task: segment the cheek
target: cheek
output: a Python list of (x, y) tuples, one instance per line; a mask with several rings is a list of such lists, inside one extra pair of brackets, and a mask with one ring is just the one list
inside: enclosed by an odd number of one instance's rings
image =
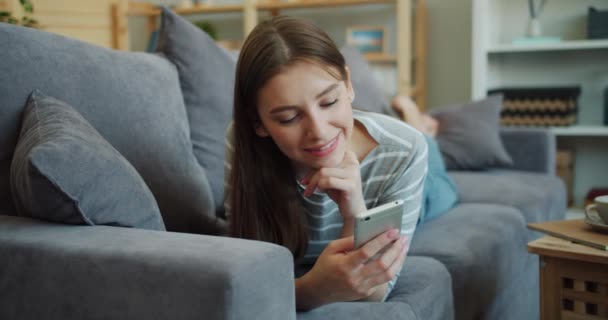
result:
[(291, 150), (295, 148), (299, 145), (298, 133), (293, 130), (280, 129), (278, 130), (273, 130), (270, 134), (272, 138), (275, 143), (283, 153), (287, 153)]

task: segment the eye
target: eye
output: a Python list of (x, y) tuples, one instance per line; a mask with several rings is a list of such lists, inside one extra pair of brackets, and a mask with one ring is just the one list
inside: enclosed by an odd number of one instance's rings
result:
[(286, 125), (291, 123), (297, 119), (299, 115), (294, 115), (293, 117), (286, 119), (280, 119), (278, 120), (280, 124)]
[(320, 104), (323, 107), (329, 107), (333, 105), (338, 102), (338, 99), (334, 99), (336, 100), (330, 101), (332, 102)]

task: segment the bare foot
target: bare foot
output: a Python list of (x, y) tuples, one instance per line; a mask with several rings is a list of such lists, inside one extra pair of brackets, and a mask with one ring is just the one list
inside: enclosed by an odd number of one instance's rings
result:
[(391, 107), (401, 116), (402, 120), (406, 122), (418, 130), (428, 135), (435, 137), (438, 129), (438, 122), (430, 116), (421, 112), (416, 104), (409, 97), (403, 96), (396, 96), (391, 103)]

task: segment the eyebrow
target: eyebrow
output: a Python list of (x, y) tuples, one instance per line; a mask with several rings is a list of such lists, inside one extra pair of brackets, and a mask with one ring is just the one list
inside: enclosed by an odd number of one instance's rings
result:
[[(275, 108), (269, 113), (274, 114), (289, 110), (294, 109), (297, 107), (295, 106), (287, 105), (289, 106), (280, 106), (276, 108)], [(337, 83), (335, 83), (329, 86), (316, 96), (315, 98), (318, 99), (324, 95), (338, 87), (340, 85)]]

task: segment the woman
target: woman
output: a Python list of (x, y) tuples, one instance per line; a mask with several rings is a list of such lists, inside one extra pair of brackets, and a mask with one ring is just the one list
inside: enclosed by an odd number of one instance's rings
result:
[[(232, 236), (271, 242), (288, 247), (299, 265), (312, 264), (310, 270), (295, 280), (297, 308), (304, 311), (331, 302), (360, 300), (379, 301), (386, 299), (399, 274), (419, 215), (421, 195), (426, 171), (426, 144), (422, 135), (402, 122), (379, 115), (353, 111), (351, 104), (354, 94), (344, 59), (328, 35), (310, 22), (292, 17), (277, 17), (258, 25), (245, 41), (237, 64), (233, 123), (228, 130), (226, 148), (226, 209)], [(358, 249), (354, 248), (353, 231), (355, 214), (396, 199), (406, 199), (402, 231), (388, 230)], [(377, 259), (370, 259), (385, 248)]]

